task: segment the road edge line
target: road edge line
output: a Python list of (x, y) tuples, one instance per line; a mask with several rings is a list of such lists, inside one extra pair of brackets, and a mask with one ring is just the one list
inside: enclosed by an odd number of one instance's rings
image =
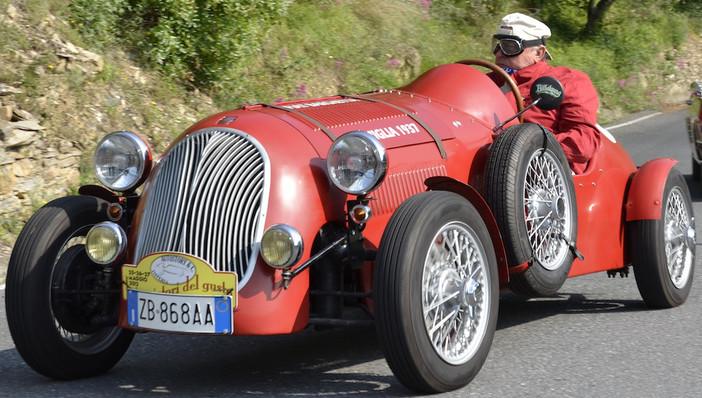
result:
[(640, 117), (636, 119), (626, 122), (610, 126), (605, 126), (606, 130), (611, 130), (622, 127), (634, 124), (655, 116), (662, 114), (662, 112), (654, 112), (654, 113)]

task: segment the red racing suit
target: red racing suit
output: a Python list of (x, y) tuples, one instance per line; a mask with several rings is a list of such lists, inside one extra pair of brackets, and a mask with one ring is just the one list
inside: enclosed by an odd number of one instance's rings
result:
[[(589, 77), (583, 72), (563, 66), (553, 67), (543, 60), (537, 63), (513, 73), (511, 76), (516, 83), (524, 100), (525, 106), (531, 104), (530, 91), (533, 82), (538, 78), (546, 75), (554, 77), (563, 84), (565, 95), (562, 105), (554, 110), (546, 111), (533, 107), (524, 113), (524, 122), (541, 124), (550, 130), (561, 144), (572, 170), (578, 174), (584, 172), (589, 161), (593, 156), (600, 145), (601, 135), (596, 126), (599, 102), (597, 93)], [(488, 75), (501, 87), (504, 82), (492, 72)], [(512, 95), (507, 96), (516, 111), (516, 101)]]

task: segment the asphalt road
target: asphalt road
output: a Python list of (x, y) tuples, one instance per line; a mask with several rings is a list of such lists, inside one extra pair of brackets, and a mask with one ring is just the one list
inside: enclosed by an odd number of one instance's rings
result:
[[(702, 271), (698, 268), (687, 303), (680, 307), (667, 310), (650, 310), (642, 302), (633, 278), (609, 278), (603, 273), (569, 279), (556, 297), (525, 301), (507, 292), (501, 296), (498, 328), (490, 355), (482, 370), (471, 384), (458, 391), (437, 395), (447, 397), (702, 397), (702, 378), (699, 374), (702, 355)], [(394, 379), (381, 353), (373, 329), (356, 328), (321, 331), (306, 330), (296, 335), (234, 338), (195, 337), (148, 334), (137, 336), (122, 361), (105, 375), (87, 380), (56, 382), (36, 374), (24, 363), (15, 349), (7, 328), (4, 305), (0, 305), (0, 397), (112, 397), (116, 396), (205, 397), (273, 396), (306, 397), (405, 396), (412, 395)], [(680, 160), (678, 166), (690, 183), (696, 214), (702, 214), (702, 189), (691, 181), (690, 154), (683, 123), (684, 112), (657, 115), (630, 125), (623, 125), (611, 130), (639, 164), (656, 157), (672, 157)], [(4, 290), (0, 290), (0, 299), (4, 302)]]

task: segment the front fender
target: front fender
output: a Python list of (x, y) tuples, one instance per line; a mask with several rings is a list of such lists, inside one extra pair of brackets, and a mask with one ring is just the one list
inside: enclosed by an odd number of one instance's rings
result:
[(485, 223), (492, 240), (497, 260), (498, 270), (500, 285), (503, 286), (509, 281), (509, 272), (505, 248), (499, 230), (497, 223), (492, 212), (484, 198), (471, 186), (449, 177), (432, 177), (424, 181), (429, 190), (436, 190), (449, 191), (460, 195), (467, 199), (476, 209), (483, 219)]
[(672, 168), (678, 161), (670, 158), (661, 158), (648, 161), (635, 172), (631, 181), (627, 196), (625, 208), (625, 221), (646, 220), (656, 220), (661, 218), (662, 210), (662, 201), (663, 193), (668, 174)]

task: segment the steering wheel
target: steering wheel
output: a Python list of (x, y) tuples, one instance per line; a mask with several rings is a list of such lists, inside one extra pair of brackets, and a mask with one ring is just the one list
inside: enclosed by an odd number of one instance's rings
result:
[[(484, 67), (493, 71), (497, 75), (501, 77), (504, 82), (509, 86), (515, 98), (517, 107), (517, 112), (521, 112), (524, 108), (523, 100), (519, 89), (507, 72), (497, 65), (488, 61), (480, 59), (466, 59), (455, 63), (470, 65), (476, 65)], [(520, 124), (523, 121), (523, 113), (519, 117)]]

